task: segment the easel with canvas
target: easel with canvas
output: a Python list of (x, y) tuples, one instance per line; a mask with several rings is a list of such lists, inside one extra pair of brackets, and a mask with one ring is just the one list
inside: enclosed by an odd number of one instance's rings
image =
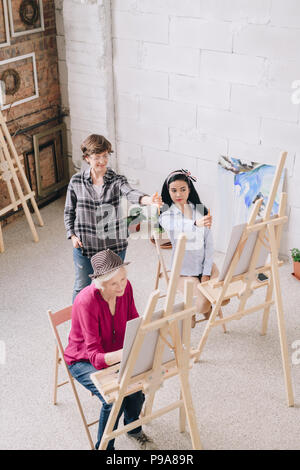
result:
[[(193, 353), (190, 347), (191, 323), (191, 318), (196, 309), (192, 306), (192, 286), (190, 282), (186, 282), (185, 296), (183, 304), (174, 306), (177, 284), (184, 253), (186, 237), (182, 233), (177, 246), (167, 291), (164, 307), (161, 312), (156, 312), (156, 307), (160, 292), (156, 290), (151, 293), (146, 309), (145, 314), (140, 320), (140, 324), (131, 346), (128, 357), (124, 357), (124, 349), (121, 363), (95, 373), (91, 375), (92, 380), (107, 403), (114, 403), (98, 450), (105, 450), (110, 440), (139, 426), (147, 423), (175, 409), (179, 409), (180, 431), (184, 431), (187, 418), (191, 437), (193, 449), (201, 449), (201, 445), (193, 406), (189, 380), (189, 370), (194, 362)], [(147, 395), (144, 412), (138, 420), (117, 430), (113, 430), (124, 397), (141, 390)], [(153, 411), (153, 404), (156, 392), (163, 384), (167, 378), (178, 376), (180, 384), (180, 399), (156, 411)], [(140, 364), (137, 370), (137, 364), (140, 359)], [(151, 358), (151, 364), (149, 368), (149, 358)], [(170, 358), (170, 348), (173, 352)], [(126, 332), (128, 332), (128, 322)]]
[[(152, 236), (156, 249), (158, 260), (156, 275), (155, 282), (155, 289), (158, 289), (160, 280), (163, 277), (167, 286), (169, 282), (169, 271), (167, 270), (161, 248), (161, 239), (157, 233), (157, 232), (153, 231)], [(196, 324), (208, 321), (206, 318), (196, 320), (196, 314), (192, 318), (192, 328), (195, 328)], [(221, 319), (223, 316), (222, 309), (219, 309), (218, 315)], [(225, 324), (223, 322), (222, 327), (225, 334), (227, 332)], [(165, 295), (161, 295), (160, 298), (165, 297)]]
[[(0, 110), (0, 181), (1, 179), (6, 182), (11, 203), (0, 210), (0, 216), (1, 216), (12, 210), (17, 211), (19, 206), (22, 205), (24, 211), (35, 242), (39, 241), (38, 235), (29, 209), (27, 203), (29, 199), (37, 216), (40, 227), (44, 225), (44, 224), (34, 197), (34, 193), (31, 189), (28, 182), (19, 156), (14, 145), (3, 115)], [(0, 223), (0, 253), (4, 253), (4, 245), (1, 227), (1, 221)], [(24, 194), (21, 184), (25, 187), (26, 193)], [(15, 195), (14, 186), (17, 193), (17, 199)]]
[[(211, 315), (197, 349), (196, 360), (198, 362), (212, 328), (233, 320), (238, 320), (247, 315), (263, 309), (262, 335), (266, 334), (270, 309), (272, 305), (276, 305), (277, 316), (280, 340), (286, 390), (288, 405), (293, 407), (294, 403), (285, 326), (282, 297), (279, 276), (279, 266), (283, 263), (278, 260), (278, 255), (283, 227), (288, 218), (285, 214), (287, 199), (287, 194), (282, 192), (277, 216), (270, 216), (277, 193), (279, 184), (286, 160), (287, 153), (283, 153), (278, 164), (264, 215), (262, 220), (257, 219), (258, 214), (262, 203), (262, 199), (257, 200), (247, 224), (234, 227), (231, 240), (228, 247), (228, 253), (236, 241), (236, 248), (228, 262), (221, 272), (218, 280), (211, 280), (205, 283), (199, 284), (199, 289), (214, 306)], [(238, 296), (239, 302), (237, 312), (222, 319), (215, 319), (223, 301)], [(264, 303), (246, 309), (246, 302), (256, 289), (263, 286), (267, 286), (267, 291)], [(256, 276), (260, 273), (268, 273), (268, 279), (262, 283), (258, 281)], [(267, 264), (267, 255), (261, 264), (263, 250), (271, 256), (271, 261)], [(271, 299), (275, 292), (275, 301)]]

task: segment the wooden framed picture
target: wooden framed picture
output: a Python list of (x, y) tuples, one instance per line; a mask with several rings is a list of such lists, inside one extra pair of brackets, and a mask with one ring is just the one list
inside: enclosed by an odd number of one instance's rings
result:
[(2, 97), (1, 110), (36, 99), (39, 95), (36, 64), (35, 53), (28, 54), (1, 61), (0, 62), (0, 79), (2, 91)]
[(11, 37), (16, 37), (28, 34), (44, 31), (43, 0), (8, 0), (9, 16), (11, 35)]
[(8, 14), (7, 0), (0, 0), (0, 48), (3, 47), (10, 45), (9, 23)]
[(43, 198), (67, 185), (69, 181), (68, 168), (67, 151), (66, 128), (65, 124), (61, 124), (33, 136), (35, 170), (36, 176), (37, 194), (39, 198)]

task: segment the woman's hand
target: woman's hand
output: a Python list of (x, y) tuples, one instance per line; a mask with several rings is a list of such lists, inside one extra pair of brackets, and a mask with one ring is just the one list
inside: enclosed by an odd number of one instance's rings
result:
[(199, 227), (206, 227), (211, 228), (212, 222), (212, 216), (210, 214), (205, 216), (200, 219), (196, 220), (196, 226)]
[(116, 351), (110, 352), (105, 354), (105, 361), (108, 366), (113, 365), (117, 363), (121, 362), (122, 358), (123, 349), (121, 349)]
[(75, 248), (79, 248), (83, 246), (82, 242), (80, 240), (76, 235), (72, 235), (71, 239), (73, 244), (74, 249)]
[(202, 275), (201, 279), (201, 283), (206, 282), (210, 280), (210, 276), (206, 275)]

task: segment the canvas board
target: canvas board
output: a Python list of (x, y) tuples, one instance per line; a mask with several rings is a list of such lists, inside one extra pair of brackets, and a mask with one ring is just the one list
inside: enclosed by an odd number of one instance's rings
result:
[[(159, 329), (146, 334), (142, 345), (131, 376), (134, 377), (140, 374), (148, 371), (152, 369), (158, 339)], [(120, 382), (124, 372), (132, 347), (140, 326), (143, 319), (141, 316), (127, 322), (123, 346), (123, 353), (118, 376), (118, 382)], [(173, 350), (166, 345), (165, 346), (162, 361), (164, 363), (174, 360), (175, 356)], [(175, 313), (184, 310), (184, 304), (181, 303), (174, 306), (173, 313)], [(158, 311), (160, 312), (155, 312), (152, 316), (152, 321), (162, 318), (163, 310)], [(172, 340), (170, 336), (166, 336), (167, 341), (172, 345)], [(180, 321), (179, 326), (180, 334), (182, 334), (182, 321)]]
[[(225, 156), (221, 156), (218, 162), (217, 185), (218, 183), (217, 202), (215, 216), (216, 225), (214, 231), (215, 250), (225, 253), (231, 234), (231, 230), (233, 226), (247, 222), (257, 199), (263, 199), (258, 215), (258, 217), (263, 217), (266, 209), (276, 169), (276, 166), (268, 164), (231, 157)], [(272, 210), (271, 215), (277, 214), (280, 200), (280, 195), (283, 189), (285, 174), (283, 170)]]
[[(219, 281), (223, 281), (225, 278), (234, 255), (242, 235), (247, 224), (243, 223), (244, 224), (235, 225), (232, 229), (231, 235), (228, 246), (227, 250), (221, 270), (220, 269)], [(235, 269), (233, 276), (241, 275), (248, 271), (252, 256), (256, 243), (259, 231), (255, 232), (252, 232), (249, 236), (242, 252), (239, 260)], [(269, 254), (268, 250), (262, 245), (261, 248), (257, 263), (257, 268), (261, 267), (265, 265)]]

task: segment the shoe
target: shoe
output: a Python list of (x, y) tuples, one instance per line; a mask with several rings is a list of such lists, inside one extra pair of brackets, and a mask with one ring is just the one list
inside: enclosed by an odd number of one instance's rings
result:
[(127, 435), (130, 439), (136, 443), (141, 450), (158, 450), (157, 446), (154, 444), (153, 440), (146, 435), (142, 430), (141, 432), (134, 434), (127, 434)]

